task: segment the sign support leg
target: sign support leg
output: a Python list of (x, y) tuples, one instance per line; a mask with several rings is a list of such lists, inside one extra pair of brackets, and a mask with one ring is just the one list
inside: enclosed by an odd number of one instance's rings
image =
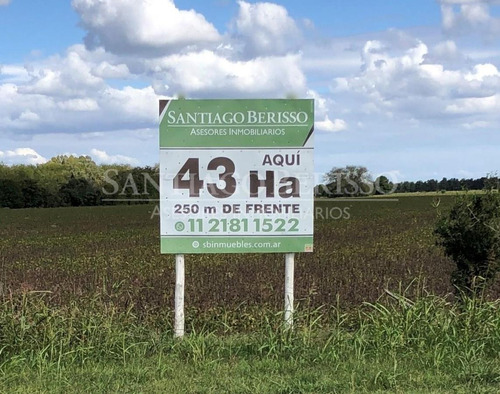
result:
[(286, 328), (293, 328), (294, 299), (294, 253), (287, 253), (285, 256), (285, 311), (284, 315), (285, 325)]
[(174, 332), (174, 338), (182, 338), (184, 335), (184, 293), (185, 275), (184, 254), (176, 254), (176, 273), (175, 296), (175, 309)]

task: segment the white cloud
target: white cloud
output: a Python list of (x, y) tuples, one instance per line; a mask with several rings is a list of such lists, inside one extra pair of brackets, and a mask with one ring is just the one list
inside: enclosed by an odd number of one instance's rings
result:
[(165, 97), (156, 95), (152, 87), (150, 86), (140, 89), (127, 86), (121, 89), (107, 88), (100, 96), (103, 112), (99, 116), (107, 117), (110, 124), (119, 123), (123, 126), (131, 125), (135, 123), (139, 129), (140, 125), (149, 126), (157, 122), (158, 112), (158, 100)]
[(500, 74), (498, 70), (495, 65), (491, 64), (478, 64), (473, 67), (473, 71), (466, 74), (464, 76), (465, 79), (470, 82), (473, 81), (479, 81), (481, 82), (485, 80), (485, 78), (492, 77), (500, 77)]
[(499, 0), (441, 0), (442, 24), (445, 31), (450, 34), (479, 33), (490, 39), (497, 39), (500, 32), (500, 19), (491, 16), (489, 6), (493, 4), (500, 4)]
[(285, 7), (273, 3), (263, 2), (252, 4), (239, 0), (239, 12), (234, 24), (236, 37), (243, 41), (245, 54), (250, 57), (276, 55), (284, 55), (297, 50), (301, 41), (301, 33), (295, 22), (289, 15)]
[(453, 114), (462, 114), (471, 115), (478, 114), (493, 113), (497, 114), (500, 110), (500, 94), (492, 96), (479, 98), (469, 98), (456, 100), (453, 104), (448, 105), (446, 108), (446, 112)]
[(311, 89), (312, 90), (308, 90), (306, 96), (309, 98), (314, 99), (315, 105), (315, 119), (323, 119), (328, 115), (329, 109), (333, 104), (331, 100), (324, 97), (317, 92)]
[(323, 121), (316, 121), (315, 124), (315, 128), (321, 131), (334, 132), (342, 131), (343, 130), (347, 129), (347, 124), (344, 120), (340, 119), (334, 119), (333, 121), (329, 119), (328, 115), (326, 115)]
[(12, 0), (0, 0), (0, 6), (4, 6), (8, 5), (11, 1)]
[(138, 165), (140, 161), (135, 158), (127, 156), (121, 155), (110, 155), (104, 151), (93, 148), (90, 152), (92, 157), (97, 163), (104, 164), (123, 164)]
[[(247, 61), (233, 61), (208, 50), (194, 52), (182, 55), (174, 55), (149, 62), (147, 67), (156, 71), (157, 82), (155, 86), (157, 93), (172, 94), (182, 93), (190, 96), (235, 97), (250, 97), (254, 96), (277, 97), (283, 97), (287, 94), (293, 94), (302, 95), (306, 90), (306, 79), (300, 67), (300, 55), (289, 55), (281, 57), (261, 57)], [(169, 90), (165, 89), (163, 85), (167, 85)]]
[(75, 133), (151, 127), (157, 120), (157, 107), (160, 96), (156, 95), (151, 87), (140, 89), (129, 87), (118, 89), (107, 87), (93, 93), (87, 98), (75, 98), (57, 97), (21, 92), (13, 85), (0, 85), (0, 121), (3, 132), (17, 132), (21, 131), (31, 134), (59, 132)]
[(102, 78), (97, 76), (92, 73), (91, 63), (84, 58), (79, 50), (78, 46), (68, 49), (66, 56), (62, 58), (58, 56), (51, 58), (44, 64), (39, 67), (28, 70), (31, 79), (28, 83), (19, 85), (19, 93), (25, 93), (52, 96), (61, 96), (84, 97), (90, 92), (102, 89), (105, 84)]
[(128, 66), (124, 64), (120, 64), (116, 65), (110, 63), (105, 60), (92, 68), (92, 72), (94, 75), (104, 79), (125, 79), (130, 76), (130, 72)]
[(18, 149), (4, 151), (0, 151), (0, 162), (4, 162), (7, 164), (42, 164), (48, 161), (47, 159), (37, 153), (34, 149), (30, 148), (16, 148)]
[[(132, 78), (127, 66), (116, 57), (108, 54), (103, 50), (88, 51), (82, 44), (69, 47), (65, 56), (54, 56), (39, 62), (29, 63), (24, 69), (28, 78), (14, 82), (0, 81), (0, 122), (3, 131), (12, 133), (21, 131), (30, 134), (60, 132), (87, 132), (149, 127), (155, 124), (157, 116), (157, 102), (161, 97), (155, 94), (152, 87), (134, 88), (126, 85), (126, 80), (121, 81), (122, 88), (111, 88), (104, 78)], [(3, 66), (2, 73), (9, 71), (21, 75), (21, 71), (15, 66)]]
[(163, 54), (167, 51), (190, 45), (202, 45), (218, 41), (221, 37), (215, 27), (204, 18), (204, 16), (192, 10), (187, 11), (178, 9), (172, 0), (73, 0), (72, 4), (75, 10), (80, 14), (82, 25), (88, 32), (86, 42), (90, 47), (103, 46), (106, 50), (120, 54)]
[(13, 83), (22, 82), (29, 80), (29, 74), (25, 67), (17, 65), (10, 65), (8, 64), (4, 65), (0, 64), (0, 80), (2, 83), (13, 82)]
[(95, 100), (88, 98), (84, 99), (83, 97), (78, 99), (71, 99), (66, 101), (62, 101), (58, 103), (58, 107), (64, 110), (73, 111), (95, 111), (99, 109), (99, 105)]
[(462, 124), (463, 127), (467, 129), (471, 129), (486, 128), (490, 126), (491, 125), (489, 122), (483, 121), (473, 121), (475, 122), (466, 123)]
[(35, 122), (40, 120), (40, 116), (38, 114), (31, 111), (29, 110), (25, 110), (27, 111), (24, 111), (20, 114), (19, 119), (22, 121)]
[[(407, 49), (402, 53), (391, 53), (388, 45), (378, 41), (368, 41), (362, 50), (363, 68), (357, 76), (336, 79), (335, 92), (350, 96), (364, 97), (364, 103), (358, 103), (360, 108), (370, 108), (371, 113), (375, 110), (390, 117), (397, 116), (410, 120), (430, 120), (447, 117), (448, 121), (456, 121), (452, 116), (457, 114), (470, 115), (487, 113), (492, 117), (497, 116), (499, 102), (497, 93), (500, 88), (500, 73), (493, 64), (478, 64), (466, 69), (448, 69), (438, 63), (429, 63), (428, 48), (422, 41), (413, 47)], [(448, 44), (449, 48), (453, 49), (453, 45)]]
[(346, 121), (338, 118), (330, 119), (330, 114), (332, 113), (338, 115), (339, 107), (331, 98), (324, 96), (313, 90), (308, 90), (306, 96), (306, 97), (314, 99), (315, 107), (314, 113), (315, 115), (315, 129), (328, 132), (336, 132), (348, 129), (348, 125)]
[(425, 56), (425, 63), (432, 64), (455, 65), (459, 65), (465, 62), (466, 58), (463, 53), (459, 50), (457, 44), (452, 40), (445, 40), (447, 41), (440, 42), (433, 47), (429, 49), (429, 52)]

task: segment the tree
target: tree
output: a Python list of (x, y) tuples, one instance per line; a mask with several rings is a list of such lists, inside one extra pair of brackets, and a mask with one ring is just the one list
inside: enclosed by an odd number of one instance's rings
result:
[(388, 194), (389, 194), (394, 191), (394, 185), (392, 182), (391, 183), (387, 177), (382, 175), (378, 177), (375, 181), (375, 194), (383, 195)]
[(23, 208), (24, 206), (22, 188), (20, 183), (10, 179), (0, 179), (0, 207), (13, 208)]
[(87, 179), (71, 177), (69, 181), (61, 187), (59, 193), (63, 204), (73, 206), (88, 206), (99, 205), (101, 196), (100, 191), (95, 188)]
[(102, 184), (104, 177), (103, 169), (96, 164), (89, 156), (80, 156), (80, 157), (60, 155), (52, 158), (46, 163), (37, 166), (37, 171), (36, 176), (42, 186), (52, 193), (57, 194), (61, 187), (69, 181), (72, 177), (78, 179), (86, 179), (90, 182), (97, 185)]
[(372, 194), (374, 190), (373, 180), (366, 167), (360, 166), (349, 165), (345, 167), (335, 167), (327, 173), (325, 174), (324, 179), (330, 195), (333, 196), (351, 196), (349, 197)]
[(487, 192), (483, 194), (465, 194), (458, 197), (449, 214), (441, 218), (436, 225), (435, 233), (438, 237), (437, 243), (443, 247), (445, 254), (452, 258), (457, 266), (452, 276), (452, 283), (461, 291), (471, 294), (476, 294), (494, 278), (500, 266), (500, 195), (492, 192)]
[(487, 177), (484, 182), (484, 188), (487, 190), (492, 191), (496, 191), (496, 192), (500, 191), (500, 179), (497, 172), (493, 173), (489, 173)]
[(329, 193), (329, 191), (328, 187), (324, 184), (319, 184), (314, 187), (314, 197), (318, 198), (321, 197), (328, 197)]
[(48, 204), (48, 200), (50, 199), (49, 194), (46, 189), (40, 186), (36, 180), (30, 179), (24, 179), (21, 183), (22, 191), (24, 206), (25, 208), (42, 207), (46, 207)]

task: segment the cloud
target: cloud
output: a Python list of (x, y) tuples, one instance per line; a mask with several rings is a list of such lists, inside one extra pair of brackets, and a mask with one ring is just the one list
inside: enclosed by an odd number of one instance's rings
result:
[(467, 129), (471, 129), (486, 128), (490, 126), (491, 125), (489, 122), (481, 121), (473, 121), (475, 122), (466, 123), (462, 124), (463, 127)]
[(3, 83), (11, 82), (13, 83), (24, 82), (29, 79), (29, 75), (25, 67), (17, 65), (7, 65), (9, 64), (4, 65), (0, 64), (0, 82)]
[(97, 163), (104, 164), (123, 164), (138, 165), (140, 161), (135, 158), (127, 156), (121, 155), (110, 155), (104, 151), (93, 148), (90, 152), (92, 157), (94, 158)]
[(306, 92), (306, 79), (300, 67), (300, 55), (289, 55), (281, 57), (261, 57), (246, 61), (234, 61), (208, 50), (179, 55), (173, 55), (157, 60), (153, 60), (147, 63), (147, 68), (155, 70), (156, 83), (154, 85), (158, 94), (173, 94), (181, 93), (189, 96), (206, 97), (252, 97), (256, 96), (271, 97), (282, 97), (291, 93), (300, 95)]
[(95, 100), (88, 98), (84, 99), (83, 97), (78, 99), (73, 99), (62, 101), (58, 103), (58, 107), (64, 110), (77, 112), (82, 111), (95, 111), (99, 109), (99, 105)]
[[(160, 98), (168, 98), (180, 93), (190, 97), (266, 97), (279, 98), (291, 94), (302, 97), (307, 90), (305, 76), (301, 69), (301, 55), (269, 56), (246, 60), (233, 60), (218, 52), (207, 49), (155, 58), (142, 58), (114, 55), (101, 48), (89, 50), (83, 45), (75, 45), (68, 48), (64, 55), (58, 55), (28, 63), (22, 70), (16, 66), (3, 66), (0, 77), (7, 73), (23, 76), (14, 81), (0, 80), (0, 121), (5, 132), (31, 134), (61, 132), (75, 133), (90, 132), (108, 132), (113, 130), (155, 127), (157, 119), (157, 103)], [(128, 85), (137, 81), (147, 87), (137, 88)], [(110, 86), (109, 78), (115, 80), (114, 87)]]
[[(500, 74), (495, 65), (489, 63), (479, 64), (463, 69), (448, 69), (438, 63), (429, 63), (429, 49), (422, 41), (401, 53), (391, 53), (390, 46), (378, 41), (368, 41), (362, 50), (363, 68), (357, 76), (336, 79), (335, 91), (349, 96), (353, 94), (365, 100), (360, 106), (386, 115), (391, 117), (395, 116), (426, 121), (434, 120), (439, 118), (454, 122), (457, 113), (465, 116), (483, 114), (495, 117), (500, 109), (500, 104), (497, 93), (500, 88)], [(453, 45), (447, 45), (452, 49)]]
[(500, 110), (500, 94), (492, 96), (472, 99), (470, 98), (456, 100), (453, 104), (448, 105), (446, 108), (446, 112), (453, 114), (459, 114), (472, 115), (477, 114), (498, 113)]
[(7, 164), (31, 164), (33, 165), (46, 163), (47, 159), (37, 153), (34, 149), (30, 148), (16, 148), (18, 149), (4, 151), (0, 151), (0, 162), (4, 162)]
[(284, 55), (288, 53), (297, 51), (302, 40), (301, 33), (295, 22), (289, 15), (285, 7), (276, 4), (265, 2), (251, 4), (241, 0), (239, 2), (239, 12), (237, 17), (233, 23), (235, 30), (235, 36), (243, 42), (245, 55), (249, 57), (279, 55)]
[(218, 41), (221, 37), (215, 27), (206, 20), (204, 16), (192, 10), (187, 11), (178, 9), (172, 0), (73, 0), (72, 5), (81, 17), (81, 25), (87, 30), (86, 43), (90, 48), (102, 46), (108, 51), (119, 54), (161, 55), (181, 47), (192, 45), (201, 46)]
[[(25, 67), (26, 78), (14, 82), (0, 81), (0, 122), (4, 132), (30, 134), (60, 132), (76, 133), (150, 127), (155, 124), (157, 116), (157, 102), (161, 97), (156, 94), (151, 86), (136, 88), (127, 85), (126, 78), (132, 78), (127, 66), (119, 59), (101, 49), (89, 52), (82, 44), (69, 47), (65, 56), (53, 56), (40, 62), (30, 63)], [(110, 87), (105, 77), (121, 79), (121, 87)], [(0, 71), (7, 70), (18, 75), (23, 75), (17, 67), (5, 66)]]
[(315, 124), (315, 128), (322, 131), (332, 132), (336, 132), (341, 131), (347, 129), (347, 124), (344, 120), (340, 119), (334, 119), (333, 121), (329, 119), (328, 115), (326, 115), (324, 120), (322, 121), (316, 121)]
[(333, 110), (337, 110), (338, 106), (336, 105), (335, 101), (328, 97), (323, 96), (317, 92), (313, 90), (308, 90), (306, 96), (310, 98), (314, 99), (315, 107), (314, 114), (315, 112), (315, 129), (322, 131), (331, 132), (336, 132), (348, 129), (348, 125), (345, 120), (337, 118), (331, 120), (329, 115)]
[(121, 89), (117, 89), (106, 86), (93, 93), (89, 93), (87, 98), (73, 98), (53, 96), (27, 92), (11, 84), (0, 85), (0, 122), (4, 132), (33, 134), (58, 132), (75, 133), (152, 127), (157, 119), (157, 103), (162, 96), (156, 95), (152, 88), (148, 87), (140, 89), (127, 86)]
[(4, 6), (8, 5), (11, 1), (12, 0), (0, 0), (0, 6)]
[(94, 74), (90, 60), (85, 58), (81, 47), (75, 46), (68, 49), (65, 57), (55, 56), (46, 60), (46, 64), (42, 64), (38, 67), (32, 67), (28, 71), (30, 79), (28, 83), (19, 85), (19, 92), (26, 94), (34, 94), (51, 96), (84, 97), (91, 92), (101, 89), (105, 86), (104, 80), (100, 77)]
[(482, 34), (489, 39), (498, 39), (498, 34), (500, 34), (500, 19), (491, 16), (490, 11), (490, 5), (500, 4), (499, 0), (441, 0), (442, 24), (444, 31), (450, 34), (462, 35), (466, 33), (478, 33)]
[(130, 72), (128, 66), (124, 64), (117, 64), (119, 65), (111, 64), (107, 61), (103, 61), (93, 67), (92, 72), (94, 75), (104, 79), (125, 79), (130, 76)]
[(315, 119), (323, 119), (328, 113), (330, 107), (334, 104), (331, 100), (324, 97), (314, 90), (311, 89), (307, 91), (306, 97), (314, 99), (315, 105)]
[(425, 56), (425, 63), (432, 64), (441, 64), (445, 65), (454, 66), (464, 64), (467, 59), (461, 52), (458, 48), (456, 43), (452, 40), (448, 40), (437, 43), (434, 47), (430, 48), (428, 52)]

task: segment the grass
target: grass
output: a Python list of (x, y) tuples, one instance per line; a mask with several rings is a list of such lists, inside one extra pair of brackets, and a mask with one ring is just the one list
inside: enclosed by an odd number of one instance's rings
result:
[(174, 257), (159, 254), (158, 217), (151, 217), (154, 207), (145, 205), (83, 208), (8, 210), (0, 211), (0, 392), (406, 392), (498, 392), (500, 381), (500, 287), (498, 279), (482, 298), (456, 305), (449, 279), (453, 264), (436, 245), (432, 231), (437, 215), (453, 202), (453, 196), (442, 195), (437, 209), (435, 196), (398, 197), (399, 202), (316, 200), (315, 253), (296, 255), (295, 291), (298, 302), (294, 331), (283, 328), (283, 255), (191, 255), (186, 257), (186, 309), (187, 337), (182, 341), (174, 341), (172, 332), (174, 277)]
[(224, 332), (193, 324), (184, 340), (174, 340), (169, 320), (150, 315), (148, 320), (135, 315), (131, 309), (116, 315), (111, 303), (96, 299), (84, 309), (76, 305), (61, 309), (48, 308), (41, 293), (26, 293), (22, 297), (5, 302), (0, 309), (2, 348), (0, 355), (0, 389), (4, 392), (312, 392), (497, 392), (500, 382), (500, 311), (498, 302), (471, 300), (460, 306), (450, 304), (438, 297), (425, 295), (412, 302), (403, 296), (364, 305), (355, 312), (343, 312), (337, 308), (307, 310), (299, 309), (294, 330), (288, 330), (281, 325), (283, 316), (266, 309), (260, 315), (257, 331), (244, 333), (227, 325)]

